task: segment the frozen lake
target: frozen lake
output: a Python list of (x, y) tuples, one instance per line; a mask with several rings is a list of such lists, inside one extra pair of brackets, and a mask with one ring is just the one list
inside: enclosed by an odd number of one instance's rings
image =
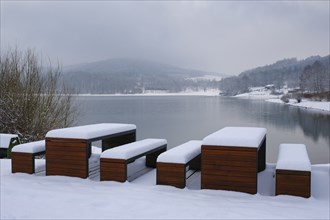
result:
[(279, 144), (284, 143), (304, 143), (307, 147), (310, 159), (313, 164), (326, 163), (330, 162), (329, 156), (330, 140), (330, 114), (325, 114), (321, 112), (311, 111), (273, 103), (266, 102), (262, 100), (251, 100), (221, 97), (175, 96), (150, 97), (146, 96), (80, 96), (76, 98), (80, 110), (80, 114), (77, 120), (77, 125), (82, 125), (96, 123), (132, 123), (137, 125), (137, 139), (150, 138), (166, 138), (168, 141), (168, 148), (172, 148), (189, 140), (196, 140), (201, 139), (209, 134), (226, 126), (248, 126), (265, 127), (267, 130), (267, 162), (272, 163), (276, 162), (277, 158)]

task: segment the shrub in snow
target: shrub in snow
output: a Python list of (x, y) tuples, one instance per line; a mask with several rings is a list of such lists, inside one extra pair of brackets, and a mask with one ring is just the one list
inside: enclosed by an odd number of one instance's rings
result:
[(10, 49), (6, 51), (1, 49), (0, 70), (0, 133), (7, 133), (18, 134), (22, 142), (26, 142), (43, 139), (48, 130), (56, 128), (69, 126), (74, 123), (76, 111), (72, 103), (72, 97), (69, 92), (64, 86), (60, 84), (60, 76), (61, 72), (60, 67), (53, 68), (50, 63), (47, 67), (33, 50), (28, 50), (24, 52), (14, 49)]
[(282, 101), (285, 103), (289, 103), (289, 96), (288, 95), (284, 95), (280, 98), (281, 100)]

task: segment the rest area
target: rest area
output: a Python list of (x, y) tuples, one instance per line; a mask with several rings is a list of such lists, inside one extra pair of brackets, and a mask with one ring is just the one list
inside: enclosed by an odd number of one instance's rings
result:
[[(136, 173), (136, 179), (143, 179), (146, 175), (153, 185), (171, 186), (178, 188), (191, 188), (192, 182), (199, 189), (204, 189), (234, 191), (252, 194), (261, 193), (260, 189), (270, 186), (258, 186), (262, 182), (258, 178), (264, 172), (263, 176), (268, 176), (268, 183), (274, 182), (274, 195), (288, 195), (309, 198), (311, 194), (311, 166), (305, 144), (281, 144), (279, 148), (278, 161), (272, 168), (275, 175), (269, 175), (271, 165), (266, 165), (266, 129), (255, 127), (225, 127), (208, 135), (201, 140), (191, 140), (177, 146), (169, 147), (167, 139), (157, 138), (151, 138), (136, 140), (136, 126), (132, 124), (122, 124), (104, 123), (53, 130), (48, 132), (45, 140), (38, 141), (16, 145), (12, 149), (12, 173), (22, 173), (35, 174), (35, 156), (44, 156), (45, 166), (44, 175), (56, 175), (95, 179), (99, 181), (110, 181), (123, 182), (130, 181), (128, 177), (132, 172), (132, 166), (136, 172), (140, 166), (143, 174)], [(92, 147), (92, 142), (102, 140), (102, 147)]]

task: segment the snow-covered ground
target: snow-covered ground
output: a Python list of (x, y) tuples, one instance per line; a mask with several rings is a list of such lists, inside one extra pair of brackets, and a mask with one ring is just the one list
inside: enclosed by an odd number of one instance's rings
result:
[(284, 104), (292, 106), (300, 107), (302, 108), (316, 110), (321, 111), (330, 112), (330, 102), (328, 101), (313, 101), (305, 99), (303, 99), (299, 104), (295, 99), (291, 99), (290, 98), (289, 103), (284, 103), (284, 102), (280, 100), (281, 95), (273, 95), (271, 94), (271, 90), (267, 89), (264, 87), (252, 87), (254, 88), (250, 88), (250, 92), (241, 94), (234, 96), (234, 97), (238, 98), (257, 99), (264, 100), (270, 102)]
[(285, 103), (279, 99), (268, 99), (265, 101), (276, 103), (284, 104), (297, 107), (308, 109), (317, 110), (321, 111), (330, 112), (330, 102), (328, 101), (312, 101), (305, 99), (303, 99), (299, 104), (295, 99), (291, 99), (290, 98), (289, 103)]
[(250, 88), (250, 92), (247, 93), (243, 93), (235, 96), (233, 97), (242, 98), (259, 99), (272, 99), (279, 98), (279, 96), (277, 95), (273, 95), (271, 94), (271, 90), (269, 90), (263, 87), (252, 87), (254, 88)]
[(150, 90), (143, 92), (145, 93), (133, 94), (76, 94), (76, 96), (218, 96), (220, 92), (220, 90), (216, 89), (207, 89), (205, 90), (200, 90), (196, 91), (192, 90), (188, 90), (180, 92), (175, 93), (163, 91), (155, 90)]
[[(274, 196), (274, 178), (275, 164), (267, 164), (266, 170), (258, 174), (258, 194), (254, 195), (236, 192), (217, 190), (200, 190), (200, 172), (196, 173), (189, 178), (185, 189), (180, 189), (168, 186), (155, 185), (156, 170), (144, 167), (144, 157), (129, 165), (128, 170), (129, 182), (121, 183), (109, 181), (100, 182), (98, 170), (88, 179), (59, 176), (46, 176), (44, 171), (32, 175), (20, 173), (11, 174), (11, 160), (5, 159), (0, 160), (1, 171), (0, 176), (1, 197), (0, 204), (0, 219), (329, 219), (329, 174), (330, 164), (320, 165), (312, 165), (312, 197), (307, 199), (299, 197), (280, 195), (282, 196)], [(36, 160), (37, 170), (44, 170), (44, 159)], [(93, 162), (97, 161), (97, 155), (93, 154)]]

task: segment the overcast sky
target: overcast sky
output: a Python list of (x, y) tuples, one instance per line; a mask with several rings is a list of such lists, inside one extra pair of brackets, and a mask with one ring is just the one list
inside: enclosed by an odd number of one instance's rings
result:
[(33, 48), (47, 56), (54, 62), (59, 61), (62, 66), (107, 59), (128, 57), (154, 60), (183, 67), (198, 69), (227, 74), (236, 74), (251, 68), (272, 63), (280, 59), (295, 57), (300, 59), (315, 55), (329, 55), (329, 1), (233, 1), (158, 1), (154, 2), (148, 1), (68, 1), (1, 1), (1, 50), (17, 45), (20, 49)]

